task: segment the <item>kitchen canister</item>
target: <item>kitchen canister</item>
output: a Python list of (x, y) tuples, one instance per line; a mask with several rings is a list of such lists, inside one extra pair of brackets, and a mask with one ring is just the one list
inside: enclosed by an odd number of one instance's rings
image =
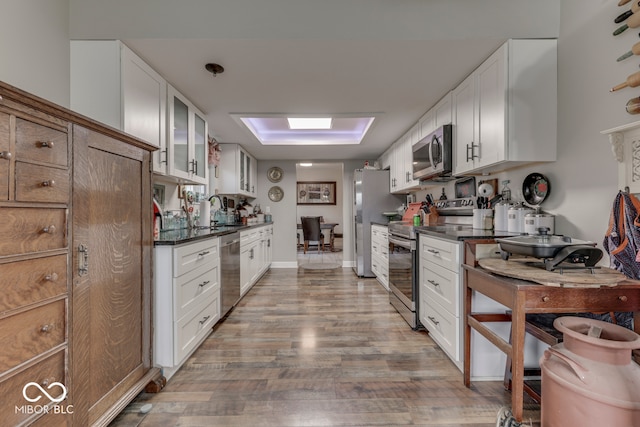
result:
[(494, 212), (494, 229), (498, 231), (508, 231), (508, 209), (514, 206), (512, 203), (506, 202), (500, 202), (495, 205)]
[(521, 205), (517, 205), (509, 208), (508, 210), (507, 231), (517, 233), (524, 233), (524, 218), (526, 214), (533, 213), (534, 210), (525, 206)]
[(472, 223), (474, 229), (493, 229), (493, 209), (473, 209), (473, 216)]
[(524, 228), (524, 232), (529, 235), (535, 235), (542, 234), (539, 229), (549, 229), (545, 232), (550, 235), (554, 235), (555, 221), (555, 216), (550, 214), (542, 213), (529, 213), (525, 215), (524, 221), (525, 223)]
[(549, 427), (570, 426), (591, 427), (614, 426), (640, 426), (640, 366), (631, 360), (632, 350), (640, 348), (640, 335), (631, 330), (618, 325), (593, 319), (578, 317), (559, 317), (554, 322), (554, 327), (563, 333), (563, 341), (546, 350), (540, 361), (542, 380), (541, 426)]

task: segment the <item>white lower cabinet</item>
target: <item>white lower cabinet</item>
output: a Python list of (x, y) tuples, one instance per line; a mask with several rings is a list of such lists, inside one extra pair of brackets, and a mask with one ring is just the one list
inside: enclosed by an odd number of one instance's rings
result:
[(268, 269), (271, 263), (271, 249), (273, 237), (273, 226), (269, 224), (262, 227), (251, 228), (240, 232), (240, 266), (241, 296), (244, 296), (249, 290)]
[(173, 375), (209, 334), (215, 324), (220, 318), (220, 257), (218, 236), (207, 239), (179, 245), (155, 246), (154, 263), (155, 288), (154, 297), (154, 364), (163, 368), (164, 376), (168, 379)]
[(383, 225), (373, 224), (371, 227), (371, 244), (372, 264), (371, 268), (376, 277), (385, 289), (389, 290), (389, 279), (388, 275), (389, 271), (389, 252), (388, 231), (388, 227)]

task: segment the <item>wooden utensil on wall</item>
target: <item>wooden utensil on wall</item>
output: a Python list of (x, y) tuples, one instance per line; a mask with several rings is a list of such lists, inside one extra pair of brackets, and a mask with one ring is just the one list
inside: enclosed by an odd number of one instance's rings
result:
[(616, 91), (623, 88), (628, 87), (636, 87), (640, 85), (640, 72), (635, 72), (627, 77), (626, 81), (617, 85), (610, 89), (610, 92)]
[(617, 62), (621, 61), (633, 55), (640, 55), (640, 42), (636, 42), (632, 47), (630, 51), (629, 51), (617, 58)]
[(640, 13), (633, 13), (626, 21), (626, 23), (614, 31), (613, 34), (615, 36), (620, 34), (629, 28), (636, 28), (640, 26)]

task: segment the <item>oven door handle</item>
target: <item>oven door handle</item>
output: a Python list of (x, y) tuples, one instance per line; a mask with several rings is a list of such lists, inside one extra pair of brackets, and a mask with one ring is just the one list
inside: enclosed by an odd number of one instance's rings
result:
[(411, 250), (415, 250), (415, 241), (411, 240), (403, 239), (392, 238), (394, 237), (390, 236), (388, 238), (389, 243)]

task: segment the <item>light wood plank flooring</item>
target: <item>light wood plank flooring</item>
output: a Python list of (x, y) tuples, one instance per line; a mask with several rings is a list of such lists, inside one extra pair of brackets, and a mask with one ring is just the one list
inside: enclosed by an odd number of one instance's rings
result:
[[(470, 390), (464, 387), (461, 373), (425, 332), (413, 332), (389, 304), (387, 291), (374, 279), (358, 279), (350, 269), (312, 270), (300, 269), (271, 269), (248, 293), (225, 321), (221, 323), (159, 394), (142, 393), (111, 425), (116, 426), (378, 426), (443, 426), (494, 427), (499, 408), (510, 405), (510, 394), (504, 390), (501, 382), (475, 382)], [(528, 402), (525, 406), (526, 425), (538, 426), (539, 406)], [(148, 402), (154, 406), (148, 414), (141, 414), (138, 409)]]

